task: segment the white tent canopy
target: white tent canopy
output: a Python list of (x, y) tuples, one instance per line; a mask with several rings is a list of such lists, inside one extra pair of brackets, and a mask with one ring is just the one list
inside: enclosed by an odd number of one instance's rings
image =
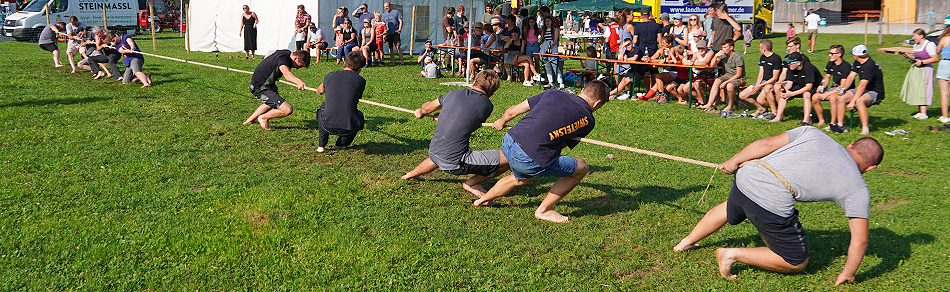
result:
[[(238, 52), (243, 50), (244, 36), (238, 36), (243, 5), (247, 5), (259, 16), (258, 33), (258, 54), (264, 54), (270, 50), (294, 48), (294, 22), (297, 5), (303, 4), (315, 23), (323, 30), (332, 46), (333, 40), (332, 24), (337, 8), (344, 6), (350, 9), (350, 14), (363, 3), (367, 2), (370, 12), (377, 10), (384, 13), (383, 0), (346, 1), (334, 0), (204, 0), (191, 2), (191, 18), (188, 24), (190, 32), (190, 49), (200, 51)], [(401, 35), (403, 52), (408, 51), (410, 46), (412, 23), (412, 8), (416, 5), (416, 51), (426, 39), (432, 39), (434, 43), (441, 43), (441, 20), (443, 16), (443, 7), (458, 6), (460, 1), (436, 0), (414, 0), (410, 1), (390, 1), (397, 10), (401, 4), (404, 24)], [(475, 7), (475, 14), (479, 19), (485, 7)], [(350, 15), (350, 19), (357, 25), (357, 20)]]

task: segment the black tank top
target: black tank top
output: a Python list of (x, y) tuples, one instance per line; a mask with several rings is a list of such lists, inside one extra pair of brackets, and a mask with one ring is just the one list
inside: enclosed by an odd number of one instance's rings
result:
[(242, 15), (243, 24), (246, 26), (251, 26), (253, 27), (255, 20), (255, 18), (253, 17), (245, 17)]

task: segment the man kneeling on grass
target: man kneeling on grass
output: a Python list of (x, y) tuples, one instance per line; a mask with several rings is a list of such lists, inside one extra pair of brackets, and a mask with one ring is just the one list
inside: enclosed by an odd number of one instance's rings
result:
[(263, 103), (243, 124), (258, 122), (263, 129), (270, 130), (268, 123), (269, 119), (289, 116), (293, 111), (293, 107), (278, 94), (276, 83), (279, 78), (286, 75), (286, 79), (294, 83), (298, 89), (303, 90), (307, 85), (289, 70), (295, 68), (309, 67), (310, 61), (310, 55), (308, 51), (300, 50), (293, 52), (286, 50), (278, 50), (270, 53), (255, 69), (250, 82), (249, 90), (257, 99)]
[(434, 100), (425, 103), (413, 112), (417, 119), (441, 109), (440, 113), (436, 115), (437, 125), (429, 146), (429, 156), (416, 167), (400, 178), (421, 180), (423, 175), (438, 169), (454, 175), (474, 174), (472, 178), (463, 183), (461, 187), (481, 198), (486, 192), (481, 183), (508, 170), (508, 163), (499, 150), (473, 151), (469, 145), (470, 137), (492, 113), (493, 105), (489, 99), (500, 86), (498, 74), (490, 70), (482, 70), (476, 74), (471, 88), (453, 90)]
[(716, 252), (720, 275), (728, 279), (736, 278), (731, 272), (732, 264), (739, 262), (782, 273), (798, 273), (808, 265), (808, 251), (805, 241), (805, 233), (798, 219), (798, 212), (794, 207), (795, 202), (834, 201), (845, 211), (851, 233), (851, 238), (844, 267), (835, 280), (835, 285), (852, 282), (864, 256), (868, 243), (869, 189), (861, 174), (880, 165), (884, 154), (881, 145), (871, 137), (862, 138), (844, 147), (815, 127), (803, 126), (778, 135), (761, 139), (750, 144), (719, 167), (721, 171), (735, 176), (728, 200), (708, 211), (691, 232), (674, 247), (674, 251), (687, 251), (698, 247), (695, 243), (714, 233), (726, 224), (736, 225), (747, 219), (754, 225), (767, 247), (743, 248), (720, 248)]
[(324, 153), (330, 134), (338, 136), (332, 150), (345, 150), (353, 141), (357, 133), (364, 128), (365, 119), (362, 112), (356, 109), (366, 87), (366, 80), (359, 74), (367, 61), (361, 52), (354, 51), (346, 55), (344, 61), (344, 69), (326, 74), (324, 80), (315, 91), (319, 94), (326, 94), (325, 102), (321, 105), (316, 114), (316, 118), (319, 122), (318, 135), (318, 145), (317, 152)]
[(527, 184), (537, 175), (561, 177), (552, 187), (535, 212), (535, 217), (539, 219), (559, 223), (569, 222), (568, 218), (553, 210), (554, 205), (576, 186), (588, 174), (588, 166), (583, 159), (560, 155), (563, 147), (575, 147), (580, 141), (572, 138), (587, 136), (596, 125), (592, 114), (609, 100), (609, 90), (604, 82), (596, 80), (587, 84), (578, 96), (554, 89), (543, 92), (507, 109), (503, 116), (494, 122), (493, 127), (498, 130), (504, 129), (506, 123), (518, 116), (527, 113), (521, 120), (506, 133), (503, 140), (502, 151), (510, 166), (512, 174), (501, 179), (483, 196), (474, 202), (474, 206), (487, 206), (492, 204), (494, 198), (505, 195), (515, 187)]

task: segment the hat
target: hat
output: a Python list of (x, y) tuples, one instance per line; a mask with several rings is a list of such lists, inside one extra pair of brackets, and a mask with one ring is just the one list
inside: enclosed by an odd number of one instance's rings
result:
[(432, 44), (432, 41), (427, 39), (425, 42), (425, 44)]
[(664, 12), (665, 13), (661, 13), (660, 18), (661, 20), (665, 20), (669, 21), (670, 19), (670, 18), (669, 14)]
[(857, 45), (852, 49), (851, 54), (854, 55), (859, 56), (863, 56), (868, 54), (868, 48), (864, 45)]
[(424, 63), (428, 63), (432, 62), (432, 58), (427, 56), (426, 58), (425, 56)]
[(642, 16), (646, 16), (651, 15), (652, 11), (652, 8), (648, 7), (644, 7), (643, 9), (642, 7), (640, 11), (641, 15)]
[(705, 32), (701, 29), (696, 29), (691, 32), (691, 33), (694, 37), (697, 36), (702, 36), (704, 33)]
[(793, 52), (784, 58), (785, 62), (790, 64), (793, 63), (801, 62), (804, 60), (804, 56), (801, 53), (797, 52)]
[(477, 29), (482, 29), (483, 27), (483, 23), (481, 22), (476, 22), (474, 28)]
[(497, 25), (501, 23), (501, 19), (497, 18), (493, 18), (490, 20), (490, 24), (493, 25)]
[(671, 15), (672, 19), (682, 19), (683, 17), (681, 13), (676, 13)]

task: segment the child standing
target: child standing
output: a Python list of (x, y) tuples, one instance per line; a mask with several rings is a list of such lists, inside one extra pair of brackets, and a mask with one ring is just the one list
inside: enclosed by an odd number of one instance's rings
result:
[[(796, 33), (794, 23), (790, 23), (788, 24), (789, 28), (786, 33), (787, 39), (790, 39), (796, 35)], [(786, 54), (790, 53), (787, 49), (786, 51)]]
[(744, 41), (745, 45), (743, 54), (747, 54), (747, 51), (751, 44), (753, 37), (751, 27), (751, 25), (747, 24), (746, 23), (743, 33)]

